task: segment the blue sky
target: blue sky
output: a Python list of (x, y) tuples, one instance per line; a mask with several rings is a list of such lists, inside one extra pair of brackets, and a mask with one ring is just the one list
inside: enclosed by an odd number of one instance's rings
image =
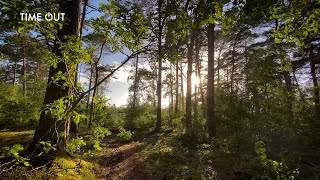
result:
[[(132, 68), (131, 65), (131, 61), (130, 61), (115, 73), (114, 77), (116, 77), (117, 78), (110, 80), (112, 81), (108, 83), (107, 87), (108, 87), (106, 92), (105, 93), (106, 97), (112, 99), (108, 102), (113, 105), (114, 104), (117, 106), (122, 106), (127, 104), (127, 100), (129, 96), (129, 92), (128, 90), (131, 82), (128, 82), (128, 78), (130, 69)], [(105, 65), (111, 65), (118, 66), (126, 57), (126, 56), (120, 53), (115, 53), (117, 54), (109, 55), (104, 55), (103, 57), (102, 64)], [(91, 13), (87, 14), (86, 19), (88, 19), (94, 17), (98, 17), (102, 15), (100, 12), (96, 11), (92, 11)], [(80, 73), (80, 81), (86, 83), (88, 82), (88, 78), (84, 78), (86, 76), (88, 77), (88, 72), (86, 73), (82, 70)], [(95, 7), (98, 7), (100, 2), (104, 2), (106, 3), (108, 1), (98, 0), (89, 0), (89, 4)], [(170, 99), (166, 98), (162, 98), (162, 104), (164, 107), (168, 105)], [(194, 83), (198, 79), (192, 76), (193, 80), (192, 87), (193, 87), (194, 87)], [(88, 7), (87, 12), (91, 12), (92, 8)], [(165, 61), (164, 65), (168, 67), (170, 66)], [(163, 75), (164, 78), (166, 73), (166, 72), (164, 70)], [(184, 92), (186, 92), (186, 86), (184, 86)], [(124, 53), (128, 53), (130, 52), (126, 52)]]
[[(129, 96), (129, 92), (128, 89), (130, 85), (128, 81), (127, 80), (129, 73), (131, 62), (130, 62), (115, 73), (114, 77), (116, 77), (116, 79), (112, 79), (110, 83), (109, 82), (107, 86), (107, 90), (105, 93), (106, 96), (111, 99), (109, 102), (110, 104), (114, 104), (117, 106), (121, 106), (126, 104)], [(125, 58), (124, 54), (119, 53), (115, 53), (117, 54), (109, 55), (104, 55), (103, 57), (102, 64), (105, 65), (111, 65), (118, 66)], [(88, 19), (94, 17), (98, 17), (102, 15), (100, 12), (93, 10), (95, 11), (89, 12), (94, 9), (91, 9), (89, 6), (86, 11), (90, 13), (86, 15), (86, 19)], [(108, 1), (96, 0), (89, 0), (89, 4), (95, 7), (98, 7), (100, 2), (104, 2), (106, 3)], [(86, 82), (88, 81), (85, 77), (85, 72), (82, 71), (80, 77), (82, 82)], [(87, 72), (86, 75), (87, 77)]]

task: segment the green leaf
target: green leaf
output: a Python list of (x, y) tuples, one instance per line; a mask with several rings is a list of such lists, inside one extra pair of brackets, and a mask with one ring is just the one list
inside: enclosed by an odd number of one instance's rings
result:
[(27, 167), (30, 166), (29, 162), (25, 162), (23, 163), (25, 167), (26, 165)]
[(18, 33), (20, 33), (24, 31), (25, 29), (25, 27), (23, 26), (18, 28)]

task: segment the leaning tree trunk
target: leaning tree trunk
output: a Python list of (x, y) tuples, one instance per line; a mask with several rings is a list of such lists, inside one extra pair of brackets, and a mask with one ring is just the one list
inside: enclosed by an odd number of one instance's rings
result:
[[(42, 141), (48, 141), (52, 144), (58, 144), (60, 150), (64, 151), (66, 147), (66, 141), (69, 130), (68, 123), (70, 123), (67, 119), (59, 120), (51, 114), (46, 111), (48, 110), (42, 110), (40, 117), (39, 123), (34, 135), (33, 140), (29, 148), (30, 151), (36, 150), (37, 144)], [(62, 27), (57, 29), (57, 38), (63, 43), (67, 42), (66, 36), (78, 36), (78, 31), (80, 0), (74, 0), (70, 1), (60, 1), (59, 6), (59, 11), (65, 13), (65, 17), (70, 20), (65, 22), (65, 23)], [(51, 65), (49, 71), (48, 84), (46, 90), (44, 101), (44, 106), (48, 105), (57, 101), (70, 95), (70, 91), (68, 87), (64, 87), (63, 85), (67, 80), (60, 80), (57, 82), (53, 82), (54, 77), (58, 72), (67, 73), (67, 64), (63, 61), (58, 62), (56, 67)], [(62, 53), (60, 48), (60, 44), (57, 39), (53, 48), (53, 53), (59, 57), (61, 57)], [(63, 134), (63, 136), (60, 135)]]

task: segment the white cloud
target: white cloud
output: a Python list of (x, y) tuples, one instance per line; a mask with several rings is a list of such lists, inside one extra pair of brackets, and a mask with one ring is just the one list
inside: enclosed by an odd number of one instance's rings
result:
[(129, 84), (130, 83), (124, 82), (110, 82), (109, 85), (109, 92), (106, 93), (106, 96), (109, 98), (111, 98), (110, 103), (111, 104), (113, 105), (114, 104), (117, 106), (119, 106), (127, 104), (127, 100), (129, 96), (129, 90), (128, 92)]
[(114, 77), (116, 78), (112, 78), (111, 82), (124, 82), (128, 83), (128, 77), (130, 74), (130, 69), (133, 67), (129, 66), (125, 66), (123, 67), (119, 70), (116, 72), (115, 72), (113, 77)]

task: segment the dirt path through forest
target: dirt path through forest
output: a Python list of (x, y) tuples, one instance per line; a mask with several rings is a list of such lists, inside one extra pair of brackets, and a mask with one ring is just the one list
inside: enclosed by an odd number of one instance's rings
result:
[(128, 144), (125, 144), (117, 142), (113, 139), (106, 139), (103, 143), (107, 145), (107, 147), (111, 148), (111, 153), (102, 158), (100, 165), (100, 168), (96, 172), (97, 179), (109, 179), (113, 180), (126, 179), (157, 179), (156, 175), (150, 166), (145, 161), (147, 157), (143, 155), (142, 151), (150, 144), (153, 144), (157, 142), (159, 136), (156, 134), (152, 134), (144, 138), (139, 141), (132, 142)]

